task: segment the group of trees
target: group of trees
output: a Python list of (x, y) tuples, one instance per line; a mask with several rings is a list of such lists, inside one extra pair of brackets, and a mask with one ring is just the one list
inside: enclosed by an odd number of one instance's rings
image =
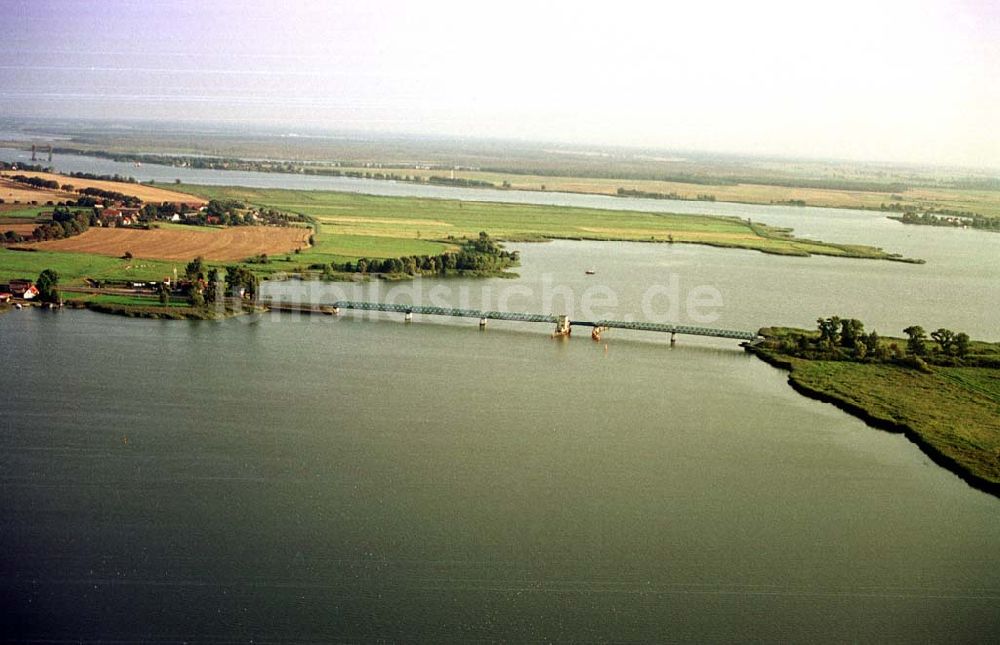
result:
[(50, 168), (37, 164), (28, 164), (17, 162), (10, 162), (0, 161), (0, 170), (5, 171), (15, 171), (19, 170), (29, 172), (45, 172), (50, 170)]
[(105, 174), (101, 175), (83, 172), (70, 172), (69, 176), (77, 178), (92, 180), (109, 181), (124, 183), (130, 183), (134, 184), (139, 183), (135, 177), (129, 176), (123, 176), (116, 173), (112, 175)]
[(35, 177), (31, 177), (18, 174), (20, 175), (13, 175), (8, 177), (10, 180), (37, 188), (42, 189), (48, 189), (57, 190), (60, 188), (60, 184), (56, 181)]
[[(132, 195), (128, 195), (115, 191), (110, 191), (92, 187), (88, 187), (77, 190), (79, 194), (123, 204), (130, 207), (136, 207), (142, 204), (141, 199)], [(7, 177), (12, 180), (35, 188), (72, 191), (74, 187), (70, 184), (60, 185), (58, 181), (22, 175), (18, 174)], [(72, 176), (90, 176), (83, 173), (77, 173)]]
[(478, 238), (465, 242), (459, 252), (444, 253), (436, 256), (411, 256), (399, 258), (361, 258), (354, 262), (334, 263), (330, 265), (333, 270), (351, 273), (371, 273), (425, 275), (446, 274), (450, 272), (497, 272), (518, 265), (520, 255), (515, 251), (506, 251), (485, 232), (480, 232)]
[[(287, 162), (215, 157), (164, 156), (160, 155), (115, 153), (100, 151), (88, 151), (88, 154), (110, 158), (120, 161), (164, 164), (179, 167), (218, 170), (232, 170), (287, 173), (383, 180), (446, 185), (495, 188), (495, 184), (489, 181), (441, 176), (424, 177), (417, 175), (396, 173), (385, 170), (353, 170), (334, 167), (319, 167)], [(125, 182), (133, 182), (134, 178), (117, 176), (111, 177), (103, 177), (90, 176), (82, 173), (76, 176), (93, 179), (97, 178)], [(447, 169), (436, 165), (434, 169)]]
[(454, 178), (434, 175), (436, 176), (431, 176), (427, 179), (428, 183), (440, 185), (444, 185), (464, 187), (487, 188), (495, 188), (495, 184), (489, 181), (463, 178)]
[(41, 302), (56, 304), (60, 303), (60, 294), (58, 290), (59, 276), (54, 270), (48, 269), (44, 269), (40, 274), (36, 281), (35, 286), (39, 293), (38, 297)]
[(285, 226), (306, 221), (302, 215), (291, 214), (267, 208), (258, 210), (242, 202), (235, 200), (210, 200), (204, 210), (193, 210), (184, 205), (175, 203), (145, 204), (139, 216), (140, 222), (148, 222), (171, 219), (175, 215), (182, 215), (184, 223), (203, 226), (208, 225), (211, 217), (213, 222), (228, 226), (254, 225)]
[(119, 203), (127, 207), (136, 208), (142, 206), (142, 199), (133, 195), (127, 195), (117, 191), (110, 191), (92, 187), (88, 187), (77, 190), (80, 194), (101, 199), (107, 202)]
[[(692, 198), (683, 196), (674, 191), (667, 193), (634, 189), (627, 189), (623, 187), (619, 187), (616, 192), (617, 196), (664, 200), (692, 200)], [(716, 197), (714, 194), (702, 193), (698, 193), (693, 199), (699, 201), (716, 201)]]
[(180, 204), (172, 202), (165, 202), (160, 204), (152, 204), (148, 203), (143, 206), (138, 217), (142, 221), (169, 220), (175, 215), (181, 215), (188, 209)]
[(20, 243), (27, 240), (36, 241), (41, 241), (66, 238), (83, 232), (96, 223), (96, 215), (91, 211), (76, 210), (71, 212), (68, 206), (61, 205), (55, 207), (52, 217), (52, 221), (35, 227), (28, 238), (12, 230), (7, 231), (0, 236), (0, 241), (7, 244)]
[(860, 320), (835, 317), (817, 319), (819, 335), (812, 343), (805, 335), (799, 338), (798, 346), (800, 350), (816, 350), (840, 357), (853, 358), (859, 360), (887, 360), (891, 355), (891, 348), (883, 344), (877, 332), (865, 333), (864, 324)]
[[(904, 210), (902, 215), (891, 218), (906, 224), (911, 224), (952, 227), (962, 227), (966, 226), (974, 228), (1000, 231), (1000, 218), (994, 217), (985, 217), (971, 212), (940, 209), (920, 213), (913, 210)], [(898, 205), (893, 204), (887, 209), (883, 203), (883, 210), (891, 210), (900, 211), (902, 208), (891, 208)]]
[(866, 333), (864, 323), (858, 319), (834, 317), (817, 319), (817, 334), (796, 333), (782, 338), (777, 347), (782, 353), (815, 360), (850, 360), (864, 362), (898, 362), (919, 367), (926, 367), (927, 362), (949, 364), (967, 357), (970, 352), (970, 338), (966, 333), (941, 328), (928, 334), (922, 327), (914, 325), (902, 330), (908, 336), (904, 347), (893, 341), (881, 338), (876, 331)]
[(59, 239), (79, 234), (85, 231), (91, 226), (97, 224), (97, 216), (92, 210), (88, 211), (80, 210), (71, 211), (67, 206), (56, 206), (53, 212), (51, 224), (44, 224), (35, 228), (32, 235), (35, 240)]
[(244, 299), (255, 300), (259, 287), (259, 279), (248, 267), (241, 265), (232, 265), (225, 267), (225, 276), (219, 268), (207, 266), (200, 255), (186, 265), (184, 274), (186, 279), (179, 287), (181, 291), (187, 295), (189, 303), (194, 307), (211, 306), (223, 303), (227, 293), (234, 295), (242, 294)]
[(907, 335), (907, 352), (912, 355), (923, 357), (933, 353), (938, 353), (947, 356), (966, 357), (969, 351), (970, 338), (965, 332), (956, 333), (944, 327), (930, 333), (931, 339), (936, 343), (936, 347), (928, 347), (927, 332), (920, 326), (910, 326), (903, 330)]
[(620, 186), (617, 190), (617, 195), (621, 197), (630, 197), (650, 199), (679, 200), (683, 200), (686, 198), (675, 192), (666, 193), (650, 191), (646, 191), (635, 189), (627, 189)]
[[(255, 300), (259, 287), (259, 280), (252, 270), (243, 265), (230, 265), (226, 267), (225, 284), (228, 292), (236, 295), (242, 293), (243, 298), (251, 300)], [(218, 273), (216, 269), (215, 280), (217, 287), (218, 281)]]

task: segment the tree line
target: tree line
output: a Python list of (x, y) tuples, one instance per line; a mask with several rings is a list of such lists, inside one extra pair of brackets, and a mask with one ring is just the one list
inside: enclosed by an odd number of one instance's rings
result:
[[(200, 255), (187, 264), (185, 268), (186, 282), (178, 289), (188, 297), (189, 304), (193, 307), (217, 306), (224, 305), (226, 294), (241, 295), (243, 299), (255, 300), (259, 289), (259, 278), (247, 267), (239, 264), (225, 266), (224, 273), (217, 267), (208, 267)], [(161, 289), (161, 301), (166, 302)]]
[(858, 319), (834, 316), (817, 319), (817, 331), (811, 333), (793, 332), (768, 345), (784, 354), (814, 360), (834, 360), (873, 363), (899, 363), (925, 370), (930, 365), (990, 365), (995, 360), (973, 355), (970, 337), (965, 332), (955, 332), (946, 328), (940, 328), (929, 333), (920, 325), (910, 325), (902, 331), (906, 336), (905, 344), (901, 345), (894, 340), (881, 338), (876, 331), (866, 332), (864, 323)]
[(35, 177), (31, 177), (19, 174), (9, 176), (8, 179), (23, 184), (42, 189), (49, 189), (56, 190), (60, 189), (60, 185), (58, 181)]
[(708, 201), (712, 202), (716, 201), (716, 196), (708, 193), (699, 193), (694, 198), (683, 196), (674, 191), (667, 193), (634, 189), (628, 189), (620, 186), (616, 191), (616, 195), (620, 197), (630, 197), (663, 200), (682, 200), (689, 201), (693, 200), (702, 201)]
[(1000, 231), (1000, 218), (994, 217), (987, 217), (967, 211), (958, 211), (947, 209), (932, 209), (922, 213), (911, 210), (903, 210), (908, 207), (898, 208), (891, 208), (898, 204), (893, 204), (882, 210), (902, 211), (902, 215), (889, 217), (892, 219), (907, 224), (954, 227), (960, 227), (967, 226), (972, 228), (989, 230)]
[[(349, 273), (371, 273), (425, 275), (441, 275), (453, 272), (468, 272), (491, 273), (499, 272), (519, 264), (519, 255), (517, 251), (506, 251), (485, 232), (480, 232), (478, 238), (466, 241), (458, 252), (449, 252), (436, 255), (411, 256), (396, 258), (361, 258), (357, 260), (330, 264), (331, 270)], [(325, 268), (324, 264), (315, 268)]]

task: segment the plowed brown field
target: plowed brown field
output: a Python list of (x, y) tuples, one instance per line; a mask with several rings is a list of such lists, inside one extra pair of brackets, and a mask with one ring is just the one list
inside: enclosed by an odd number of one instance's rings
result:
[[(9, 171), (4, 175), (22, 175), (57, 181), (61, 185), (70, 184), (77, 190), (88, 187), (135, 196), (148, 203), (174, 202), (193, 204), (207, 204), (206, 200), (195, 196), (148, 185), (123, 182), (93, 180), (48, 173), (35, 172)], [(71, 195), (60, 191), (50, 191), (64, 196), (55, 199), (66, 199), (66, 195)], [(52, 199), (52, 197), (40, 197), (36, 196), (28, 198), (37, 200)], [(30, 189), (30, 187), (20, 185), (24, 188)]]
[[(35, 201), (43, 205), (48, 201), (58, 202), (68, 200), (75, 200), (78, 196), (73, 193), (66, 192), (59, 190), (39, 189), (4, 178), (0, 174), (0, 198), (8, 205), (17, 202), (23, 205)], [(9, 173), (13, 174), (29, 174), (27, 173)]]
[(130, 251), (137, 258), (172, 260), (190, 260), (200, 255), (207, 260), (224, 261), (242, 260), (262, 253), (269, 254), (285, 253), (307, 245), (311, 229), (299, 227), (256, 227), (246, 226), (219, 229), (198, 227), (192, 227), (190, 231), (178, 229), (155, 229), (149, 230), (118, 228), (92, 228), (81, 234), (70, 238), (37, 243), (30, 246), (41, 250), (86, 253), (119, 257)]
[(25, 223), (21, 222), (13, 223), (8, 223), (0, 219), (0, 234), (10, 231), (15, 232), (23, 236), (30, 236), (38, 225), (34, 223)]

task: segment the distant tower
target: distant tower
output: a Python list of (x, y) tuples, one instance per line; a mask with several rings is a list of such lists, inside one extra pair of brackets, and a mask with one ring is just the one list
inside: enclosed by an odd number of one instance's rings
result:
[(53, 159), (53, 148), (52, 144), (49, 144), (48, 149), (48, 161), (51, 165), (51, 163)]
[(38, 160), (37, 159), (37, 149), (35, 144), (32, 144), (31, 149), (32, 153), (32, 157), (31, 158), (33, 162)]

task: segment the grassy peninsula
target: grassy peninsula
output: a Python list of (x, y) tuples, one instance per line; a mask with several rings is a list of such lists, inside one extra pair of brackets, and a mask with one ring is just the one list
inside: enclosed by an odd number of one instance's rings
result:
[(904, 434), (937, 463), (951, 470), (975, 487), (1000, 496), (1000, 344), (970, 341), (966, 336), (939, 329), (929, 336), (918, 326), (908, 327), (906, 339), (865, 334), (857, 321), (826, 319), (817, 331), (783, 328), (767, 328), (760, 330), (766, 341), (750, 350), (770, 364), (789, 370), (789, 383), (798, 393), (833, 404), (875, 427)]
[[(294, 260), (299, 263), (316, 264), (344, 263), (362, 258), (431, 255), (457, 250), (464, 240), (476, 239), (481, 230), (500, 241), (542, 241), (558, 239), (702, 244), (724, 248), (749, 249), (771, 254), (806, 257), (813, 255), (918, 262), (874, 247), (821, 242), (794, 237), (790, 231), (732, 217), (668, 214), (542, 205), (481, 202), (404, 197), (388, 197), (324, 191), (181, 185), (175, 188), (210, 199), (236, 200), (313, 218), (316, 227), (315, 244)], [(279, 266), (275, 270), (289, 270)]]
[[(397, 279), (418, 274), (506, 275), (518, 258), (505, 256), (505, 251), (471, 257), (470, 250), (485, 232), (493, 241), (542, 241), (558, 239), (694, 244), (753, 250), (769, 254), (803, 257), (812, 255), (919, 262), (872, 246), (839, 244), (796, 238), (790, 230), (732, 217), (672, 214), (540, 205), (379, 196), (324, 191), (173, 185), (170, 192), (154, 189), (184, 203), (184, 209), (208, 203), (201, 215), (209, 221), (228, 205), (237, 204), (242, 218), (274, 215), (296, 226), (225, 226), (226, 221), (179, 224), (163, 219), (163, 206), (142, 203), (142, 191), (154, 190), (136, 182), (50, 175), (8, 181), (25, 203), (0, 205), (5, 227), (11, 229), (0, 249), (0, 280), (30, 277), (47, 268), (56, 271), (67, 286), (82, 285), (86, 278), (100, 283), (161, 280), (175, 272), (185, 260), (202, 255), (211, 266), (221, 267), (223, 262), (246, 262), (260, 278), (278, 273), (334, 277), (363, 272)], [(52, 227), (71, 200), (76, 204), (75, 217), (102, 224), (60, 235), (56, 240), (21, 239)], [(94, 207), (89, 217), (85, 197), (92, 208), (99, 200), (109, 213), (126, 202), (139, 211), (140, 221), (107, 228)], [(74, 188), (68, 182), (101, 182), (102, 188)], [(474, 260), (450, 266), (454, 257)]]

